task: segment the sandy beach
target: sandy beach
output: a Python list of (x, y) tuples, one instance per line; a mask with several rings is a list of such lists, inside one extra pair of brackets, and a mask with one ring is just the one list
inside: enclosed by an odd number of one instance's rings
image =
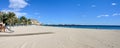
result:
[(91, 29), (82, 29), (66, 28), (51, 27), (43, 26), (19, 26), (15, 27), (10, 28), (15, 31), (12, 33), (2, 33), (1, 31), (0, 36), (0, 48), (120, 48), (120, 30), (107, 30)]

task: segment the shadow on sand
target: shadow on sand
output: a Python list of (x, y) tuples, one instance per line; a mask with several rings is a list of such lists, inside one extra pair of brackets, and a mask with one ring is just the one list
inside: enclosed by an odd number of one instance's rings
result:
[(34, 35), (38, 35), (49, 34), (53, 34), (53, 32), (44, 32), (42, 33), (31, 33), (19, 34), (13, 34), (7, 35), (9, 34), (5, 35), (1, 34), (0, 37), (8, 37), (21, 36), (27, 36)]

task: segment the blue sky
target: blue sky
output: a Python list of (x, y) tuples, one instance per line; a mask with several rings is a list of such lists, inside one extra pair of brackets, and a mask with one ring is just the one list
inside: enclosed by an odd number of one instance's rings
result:
[(75, 24), (90, 25), (120, 25), (120, 0), (0, 0), (0, 11), (8, 12), (9, 11), (15, 12), (18, 17), (23, 16), (21, 15), (28, 17), (26, 18), (31, 18), (39, 20), (39, 22), (46, 24)]

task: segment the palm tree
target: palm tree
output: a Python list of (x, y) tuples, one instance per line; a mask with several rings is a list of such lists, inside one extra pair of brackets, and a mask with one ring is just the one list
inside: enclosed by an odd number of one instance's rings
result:
[(15, 21), (18, 19), (15, 18), (17, 18), (15, 14), (16, 13), (10, 12), (9, 11), (7, 18), (5, 22), (10, 25), (15, 25)]
[(27, 25), (31, 24), (31, 19), (28, 19), (24, 16), (23, 16), (19, 18), (17, 18), (15, 13), (13, 12), (6, 12), (8, 13), (4, 12), (0, 12), (0, 22), (2, 22), (6, 24), (7, 25), (11, 25), (22, 24)]
[(0, 22), (6, 23), (7, 17), (8, 19), (8, 14), (4, 12), (0, 12)]
[(7, 24), (6, 23), (8, 22), (6, 22), (8, 18), (8, 14), (7, 13), (3, 13), (2, 17), (3, 19), (2, 18), (3, 23)]
[(14, 25), (19, 24), (19, 20), (16, 16), (14, 19)]
[(27, 25), (27, 18), (24, 16), (23, 15), (20, 19), (21, 24), (26, 25)]
[(27, 23), (29, 25), (32, 23), (30, 18), (29, 20), (28, 18)]
[(3, 22), (3, 17), (5, 13), (4, 12), (0, 12), (0, 22)]

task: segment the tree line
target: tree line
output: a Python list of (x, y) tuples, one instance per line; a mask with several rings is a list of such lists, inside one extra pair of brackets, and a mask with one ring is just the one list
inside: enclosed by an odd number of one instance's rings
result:
[(6, 12), (8, 13), (4, 12), (0, 12), (0, 22), (2, 22), (7, 25), (30, 25), (31, 23), (31, 19), (26, 18), (25, 16), (21, 16), (19, 19), (14, 12)]

